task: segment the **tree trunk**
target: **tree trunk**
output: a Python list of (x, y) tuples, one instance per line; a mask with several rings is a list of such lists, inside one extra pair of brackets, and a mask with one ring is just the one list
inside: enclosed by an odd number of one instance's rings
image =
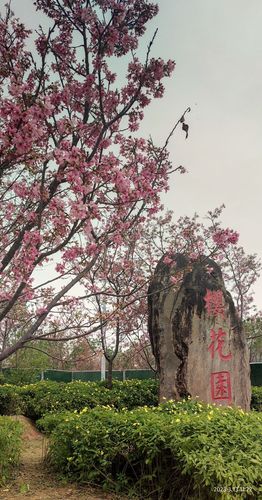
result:
[(108, 389), (112, 389), (113, 379), (113, 359), (109, 359), (108, 361), (108, 365), (107, 380), (107, 385)]

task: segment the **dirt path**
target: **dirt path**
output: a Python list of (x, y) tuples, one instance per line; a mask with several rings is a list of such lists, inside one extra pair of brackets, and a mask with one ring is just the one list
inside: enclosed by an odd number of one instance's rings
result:
[(32, 500), (64, 500), (68, 499), (73, 500), (116, 500), (120, 497), (111, 496), (90, 488), (81, 488), (74, 485), (63, 485), (54, 474), (54, 476), (43, 467), (43, 457), (47, 445), (46, 438), (40, 433), (35, 428), (30, 420), (22, 416), (12, 417), (22, 422), (24, 427), (23, 440), (23, 446), (20, 469), (18, 475), (10, 485), (0, 489), (0, 499), (5, 500), (20, 500), (28, 498)]

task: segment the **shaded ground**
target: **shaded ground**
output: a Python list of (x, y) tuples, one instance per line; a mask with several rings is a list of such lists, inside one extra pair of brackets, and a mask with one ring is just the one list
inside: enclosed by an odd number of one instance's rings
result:
[(117, 500), (120, 498), (124, 500), (124, 497), (112, 496), (91, 488), (81, 488), (76, 485), (64, 485), (58, 480), (57, 476), (53, 475), (43, 467), (43, 457), (47, 445), (46, 438), (40, 433), (35, 428), (31, 421), (25, 417), (21, 416), (11, 417), (22, 422), (24, 427), (23, 440), (23, 446), (20, 469), (16, 477), (12, 483), (4, 488), (0, 488), (0, 499), (5, 500), (20, 500), (28, 498), (32, 500), (64, 500), (68, 499), (75, 500)]

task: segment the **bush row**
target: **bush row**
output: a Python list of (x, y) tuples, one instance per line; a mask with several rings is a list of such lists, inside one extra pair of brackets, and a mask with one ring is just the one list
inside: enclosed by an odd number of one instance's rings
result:
[(252, 391), (251, 406), (252, 409), (262, 412), (262, 386), (258, 386), (260, 387), (252, 387)]
[(24, 405), (22, 396), (20, 392), (20, 388), (15, 386), (5, 384), (7, 385), (0, 385), (0, 415), (12, 415), (19, 414), (23, 413)]
[[(98, 405), (111, 405), (118, 409), (124, 408), (131, 409), (140, 406), (157, 406), (157, 401), (158, 383), (154, 380), (129, 380), (131, 381), (121, 382), (115, 381), (112, 390), (108, 390), (103, 383), (89, 382), (73, 382), (69, 383), (47, 382), (41, 382), (20, 387), (9, 385), (0, 386), (0, 414), (4, 415), (17, 414), (23, 414), (36, 420), (40, 418), (47, 413), (80, 410), (85, 407), (93, 408)], [(255, 410), (262, 411), (262, 387), (253, 387), (251, 407)]]
[(177, 403), (170, 402), (153, 408), (145, 407), (130, 411), (126, 410), (117, 411), (109, 407), (90, 409), (85, 408), (79, 413), (65, 413), (61, 415), (48, 415), (39, 422), (40, 427), (51, 433), (50, 446), (47, 458), (49, 464), (68, 478), (84, 483), (102, 484), (105, 489), (128, 494), (130, 498), (170, 499), (179, 498), (223, 499), (240, 498), (261, 498), (262, 492), (261, 478), (262, 462), (262, 422), (260, 414), (255, 412), (245, 413), (241, 410), (202, 404), (191, 400)]
[(104, 384), (92, 382), (74, 382), (68, 383), (46, 382), (42, 382), (21, 387), (17, 387), (10, 385), (6, 385), (0, 386), (0, 414), (18, 414), (22, 413), (27, 416), (34, 419), (38, 419), (45, 414), (50, 412), (54, 413), (69, 410), (74, 410), (79, 411), (85, 407), (93, 408), (98, 405), (111, 405), (118, 409), (124, 408), (131, 409), (136, 407), (145, 405), (152, 406), (157, 404), (157, 383), (153, 380), (139, 381), (141, 380), (132, 380), (124, 382), (115, 381), (111, 390), (107, 389)]
[(21, 437), (22, 427), (20, 423), (11, 419), (10, 417), (0, 417), (0, 486), (4, 485), (10, 477), (11, 474), (14, 468), (18, 463), (20, 455), (21, 443)]
[(38, 382), (41, 378), (41, 372), (37, 369), (20, 369), (6, 368), (0, 372), (0, 385), (7, 384), (18, 385), (22, 385), (34, 383)]

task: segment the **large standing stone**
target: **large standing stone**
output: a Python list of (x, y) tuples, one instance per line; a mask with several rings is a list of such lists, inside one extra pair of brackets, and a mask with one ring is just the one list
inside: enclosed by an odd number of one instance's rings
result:
[[(204, 257), (191, 263), (185, 256), (179, 254), (172, 256), (174, 265), (165, 264), (165, 258), (161, 259), (156, 268), (155, 274), (149, 288), (148, 298), (149, 302), (149, 334), (160, 377), (160, 399), (176, 399), (189, 396), (196, 397), (205, 402), (238, 406), (247, 411), (250, 407), (250, 397), (251, 391), (250, 378), (249, 355), (243, 332), (230, 294), (226, 291), (220, 267), (212, 260)], [(178, 291), (174, 292), (174, 288), (170, 281), (171, 276), (178, 273), (183, 273), (182, 282)]]

